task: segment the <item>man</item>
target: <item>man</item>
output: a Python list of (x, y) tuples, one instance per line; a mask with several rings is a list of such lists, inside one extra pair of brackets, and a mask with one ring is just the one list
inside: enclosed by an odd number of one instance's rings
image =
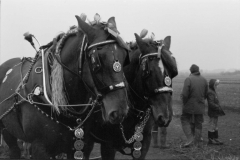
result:
[(202, 126), (203, 120), (204, 122), (203, 116), (205, 109), (205, 101), (207, 97), (208, 88), (208, 84), (206, 79), (202, 76), (201, 75), (199, 71), (199, 67), (197, 65), (193, 64), (190, 68), (190, 72), (191, 72), (190, 76), (185, 79), (183, 89), (181, 95), (181, 97), (183, 104), (181, 119), (182, 127), (186, 137), (187, 137), (187, 142), (181, 147), (188, 147), (194, 144), (199, 144), (197, 143), (201, 141)]

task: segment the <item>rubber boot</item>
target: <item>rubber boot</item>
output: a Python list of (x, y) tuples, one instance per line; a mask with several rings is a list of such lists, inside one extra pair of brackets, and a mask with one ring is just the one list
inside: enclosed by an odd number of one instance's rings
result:
[(215, 142), (219, 145), (223, 145), (223, 142), (218, 139), (218, 130), (215, 130), (214, 134), (214, 138)]
[(193, 146), (194, 139), (194, 135), (193, 137), (192, 130), (190, 124), (189, 125), (185, 124), (181, 126), (183, 127), (182, 128), (184, 133), (187, 138), (187, 142), (180, 147), (185, 148), (187, 148), (191, 146), (192, 144)]
[(166, 149), (171, 148), (169, 147), (171, 146), (166, 143), (167, 139), (167, 128), (165, 127), (161, 127), (160, 130), (160, 149)]
[(153, 147), (154, 148), (158, 148), (159, 147), (158, 144), (158, 131), (152, 131)]
[(218, 145), (218, 144), (215, 140), (215, 131), (213, 132), (208, 131), (208, 140), (209, 138), (208, 144), (211, 145)]
[(196, 127), (195, 132), (194, 142), (197, 147), (201, 147), (199, 146), (201, 145), (203, 141), (202, 140), (202, 129), (197, 129)]

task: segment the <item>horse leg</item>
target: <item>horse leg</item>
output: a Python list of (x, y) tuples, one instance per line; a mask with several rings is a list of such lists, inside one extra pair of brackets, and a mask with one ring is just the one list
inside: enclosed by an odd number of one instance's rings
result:
[(32, 150), (32, 158), (35, 159), (50, 159), (50, 157), (46, 151), (46, 147), (44, 145), (41, 141), (42, 140), (36, 140), (31, 144)]
[(27, 142), (23, 142), (23, 157), (26, 159), (30, 159), (30, 150), (31, 144)]
[(32, 154), (31, 151), (31, 143), (27, 143), (27, 149), (28, 159), (30, 159)]
[(106, 143), (102, 143), (101, 146), (101, 152), (102, 160), (114, 160), (116, 152), (113, 148), (114, 147), (112, 147)]
[(21, 151), (19, 147), (17, 142), (17, 138), (10, 134), (7, 130), (8, 129), (3, 129), (2, 132), (3, 137), (5, 141), (9, 148), (10, 152), (10, 158), (13, 159), (19, 159), (21, 156)]
[(160, 127), (160, 148), (163, 149), (167, 149), (171, 147), (169, 146), (171, 145), (167, 144), (167, 127)]
[(87, 144), (84, 148), (84, 159), (89, 160), (90, 154), (92, 151), (94, 146), (94, 142), (92, 141), (88, 142), (86, 142)]

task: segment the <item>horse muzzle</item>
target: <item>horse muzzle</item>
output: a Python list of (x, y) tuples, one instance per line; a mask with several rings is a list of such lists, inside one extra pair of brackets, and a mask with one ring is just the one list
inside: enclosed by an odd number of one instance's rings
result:
[(118, 124), (122, 122), (124, 117), (124, 115), (119, 113), (120, 112), (114, 111), (110, 113), (109, 116), (109, 122), (112, 124)]

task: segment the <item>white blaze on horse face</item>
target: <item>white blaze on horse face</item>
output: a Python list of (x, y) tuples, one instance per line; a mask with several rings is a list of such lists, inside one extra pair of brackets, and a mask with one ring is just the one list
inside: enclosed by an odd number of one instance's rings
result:
[(162, 61), (162, 59), (159, 59), (158, 67), (159, 67), (162, 73), (163, 75), (164, 73), (164, 67)]
[(117, 47), (115, 43), (114, 47), (117, 52)]

